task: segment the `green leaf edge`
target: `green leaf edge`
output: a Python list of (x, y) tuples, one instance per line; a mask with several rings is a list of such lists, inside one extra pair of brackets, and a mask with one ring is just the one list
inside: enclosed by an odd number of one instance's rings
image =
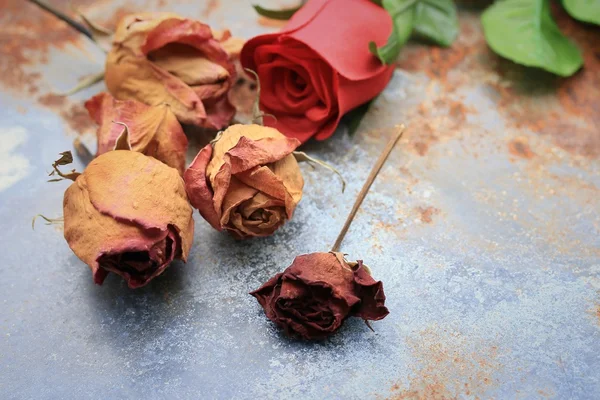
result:
[(578, 0), (563, 0), (562, 2), (563, 6), (569, 15), (573, 18), (583, 22), (593, 24), (600, 25), (600, 14), (594, 15), (593, 13), (578, 15), (574, 8), (572, 8), (573, 2)]
[(583, 65), (583, 58), (579, 49), (569, 38), (565, 36), (565, 39), (569, 40), (572, 46), (578, 49), (578, 57), (579, 59), (572, 71), (566, 72), (559, 71), (558, 69), (550, 68), (546, 65), (542, 65), (537, 63), (524, 62), (516, 59), (511, 55), (500, 50), (495, 43), (490, 42), (490, 40), (486, 26), (486, 19), (490, 18), (490, 11), (503, 2), (504, 1), (497, 1), (486, 9), (481, 16), (481, 20), (487, 44), (497, 54), (517, 64), (529, 67), (539, 68), (562, 77), (569, 77), (575, 74)]
[[(459, 33), (460, 29), (457, 10), (456, 6), (452, 0), (447, 0), (452, 6), (454, 11), (451, 17), (453, 21), (454, 29), (451, 35), (448, 39), (444, 38), (440, 40), (429, 35), (419, 28), (419, 26), (415, 21), (413, 30), (412, 37), (417, 37), (443, 47), (449, 47), (453, 44), (457, 37)], [(425, 0), (420, 0), (421, 3), (429, 4), (430, 7), (437, 7), (434, 3), (429, 2)]]
[(288, 9), (276, 10), (269, 9), (253, 4), (252, 6), (259, 15), (272, 19), (279, 20), (288, 20), (298, 11), (302, 8), (303, 4), (297, 7)]

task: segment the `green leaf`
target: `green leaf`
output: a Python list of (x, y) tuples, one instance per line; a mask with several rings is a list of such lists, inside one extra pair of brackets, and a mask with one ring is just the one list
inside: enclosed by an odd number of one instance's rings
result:
[(563, 5), (569, 14), (574, 18), (585, 22), (592, 23), (600, 25), (600, 1), (596, 0), (563, 0)]
[(393, 24), (393, 31), (386, 44), (378, 49), (374, 41), (369, 44), (371, 52), (376, 55), (384, 64), (389, 64), (395, 61), (399, 54), (401, 49), (413, 33), (442, 46), (450, 46), (458, 34), (458, 21), (456, 8), (452, 0), (383, 0), (382, 4), (392, 18)]
[(452, 0), (421, 0), (416, 3), (414, 27), (414, 33), (419, 36), (432, 41), (439, 45), (447, 47), (451, 45), (458, 34), (459, 28), (456, 6)]
[(562, 34), (552, 18), (548, 0), (500, 0), (485, 10), (482, 16), (482, 22), (486, 39), (492, 50), (502, 56), (522, 65), (541, 68), (561, 76), (569, 76), (575, 73), (583, 64), (582, 57), (577, 47), (567, 38)]
[(265, 17), (277, 20), (289, 20), (297, 11), (301, 9), (304, 4), (302, 4), (297, 7), (293, 8), (277, 10), (273, 10), (264, 8), (258, 5), (253, 5), (253, 7), (258, 14)]
[(390, 64), (394, 62), (398, 56), (402, 47), (409, 38), (413, 29), (414, 15), (414, 6), (417, 0), (383, 0), (382, 4), (384, 8), (391, 16), (393, 24), (393, 30), (387, 42), (384, 46), (378, 48), (375, 42), (370, 42), (369, 47), (370, 51), (380, 59), (385, 64)]

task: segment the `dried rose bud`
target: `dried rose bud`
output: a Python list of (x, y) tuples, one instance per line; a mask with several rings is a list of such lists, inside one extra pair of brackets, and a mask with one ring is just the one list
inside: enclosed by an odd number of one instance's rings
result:
[(216, 230), (226, 229), (239, 238), (271, 235), (291, 217), (296, 206), (302, 197), (303, 179), (297, 161), (292, 153), (300, 143), (298, 140), (286, 137), (275, 129), (256, 125), (233, 125), (219, 135), (220, 137), (202, 149), (185, 172), (184, 177), (187, 192), (191, 203)]
[(110, 271), (123, 277), (131, 288), (141, 287), (163, 272), (175, 258), (186, 261), (193, 240), (194, 224), (182, 179), (176, 170), (155, 159), (133, 151), (116, 150), (101, 155), (92, 161), (65, 192), (63, 203), (64, 213), (64, 236), (73, 252), (92, 269), (94, 283), (101, 284)]
[(301, 337), (308, 340), (325, 338), (337, 331), (347, 317), (353, 316), (368, 320), (381, 320), (390, 313), (384, 304), (385, 298), (382, 283), (374, 280), (362, 262), (349, 263), (344, 260), (342, 253), (328, 253), (314, 253), (298, 256), (284, 272), (276, 275), (257, 290), (251, 293), (263, 307), (267, 317), (285, 331), (288, 335)]
[(208, 25), (170, 13), (142, 13), (125, 16), (119, 23), (114, 38), (112, 48), (107, 57), (105, 78), (106, 84), (112, 95), (119, 99), (134, 99), (149, 105), (169, 104), (180, 122), (209, 128), (220, 129), (228, 125), (235, 113), (235, 109), (230, 103), (227, 95), (235, 76), (235, 67), (227, 51), (219, 40), (229, 43), (230, 35), (220, 33), (220, 39), (216, 39)]
[(156, 106), (149, 106), (134, 100), (117, 100), (107, 93), (100, 93), (84, 103), (91, 117), (99, 126), (97, 133), (97, 141), (98, 145), (97, 156), (113, 150), (118, 139), (121, 135), (126, 126), (129, 132), (129, 137), (132, 150), (153, 157), (178, 170), (182, 175), (185, 168), (185, 159), (188, 142), (181, 126), (167, 104), (163, 104)]

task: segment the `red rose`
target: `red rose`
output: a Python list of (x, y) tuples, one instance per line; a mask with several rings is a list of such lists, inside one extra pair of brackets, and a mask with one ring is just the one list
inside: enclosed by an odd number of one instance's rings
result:
[(276, 275), (257, 290), (251, 293), (263, 307), (267, 317), (275, 323), (289, 335), (296, 336), (306, 339), (323, 339), (337, 331), (348, 316), (355, 316), (367, 320), (381, 320), (390, 313), (385, 306), (385, 298), (382, 283), (373, 279), (368, 269), (360, 260), (356, 262), (346, 262), (342, 253), (331, 253), (314, 253), (298, 256), (284, 272)]
[(262, 86), (260, 102), (264, 113), (272, 114), (278, 119), (265, 118), (265, 122), (288, 136), (297, 138), (303, 143), (313, 136), (318, 140), (324, 140), (333, 134), (342, 116), (349, 111), (373, 98), (382, 91), (391, 78), (394, 67), (383, 65), (369, 50), (369, 42), (374, 41), (379, 45), (384, 44), (392, 31), (391, 21), (386, 11), (369, 0), (309, 0), (292, 18), (281, 32), (259, 36), (248, 41), (242, 50), (241, 59), (242, 65), (257, 72)]

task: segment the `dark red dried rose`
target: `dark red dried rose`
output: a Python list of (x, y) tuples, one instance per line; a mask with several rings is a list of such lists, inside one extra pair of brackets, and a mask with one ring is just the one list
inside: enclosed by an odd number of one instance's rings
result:
[(390, 313), (385, 306), (385, 297), (381, 281), (375, 281), (362, 261), (352, 262), (345, 261), (342, 253), (314, 253), (298, 256), (284, 272), (273, 277), (260, 288), (250, 294), (256, 298), (263, 308), (267, 317), (284, 330), (288, 335), (301, 337), (308, 340), (326, 338), (338, 330), (347, 317), (353, 316), (368, 320), (381, 320)]

